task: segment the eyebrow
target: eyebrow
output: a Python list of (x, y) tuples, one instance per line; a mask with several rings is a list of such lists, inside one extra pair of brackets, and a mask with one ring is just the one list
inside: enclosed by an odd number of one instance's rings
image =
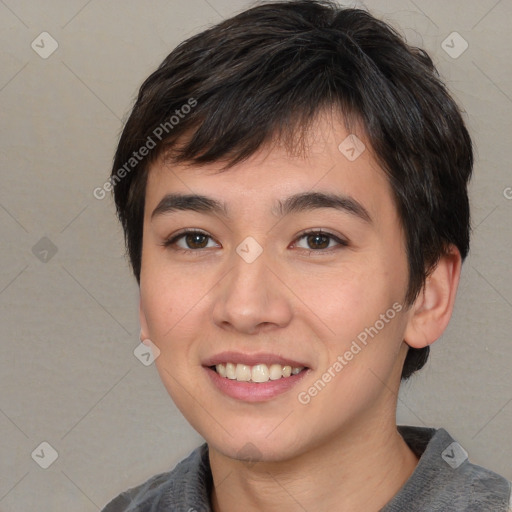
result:
[[(355, 216), (368, 223), (372, 224), (372, 219), (367, 210), (362, 204), (350, 196), (318, 192), (303, 192), (288, 197), (283, 201), (278, 201), (276, 207), (271, 210), (274, 215), (281, 217), (294, 213), (304, 212), (324, 208), (332, 208)], [(165, 194), (151, 214), (151, 219), (157, 216), (163, 215), (177, 211), (191, 211), (210, 214), (215, 214), (230, 220), (229, 212), (226, 204), (213, 198), (196, 194)]]

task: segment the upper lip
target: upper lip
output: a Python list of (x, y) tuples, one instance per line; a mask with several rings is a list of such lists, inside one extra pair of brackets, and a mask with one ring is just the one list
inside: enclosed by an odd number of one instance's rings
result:
[(203, 365), (208, 367), (226, 363), (243, 364), (249, 366), (253, 366), (259, 364), (265, 364), (268, 366), (272, 364), (279, 364), (283, 366), (302, 367), (308, 367), (308, 365), (302, 362), (284, 357), (276, 354), (266, 353), (247, 354), (239, 352), (227, 351), (215, 355), (206, 359), (203, 363)]

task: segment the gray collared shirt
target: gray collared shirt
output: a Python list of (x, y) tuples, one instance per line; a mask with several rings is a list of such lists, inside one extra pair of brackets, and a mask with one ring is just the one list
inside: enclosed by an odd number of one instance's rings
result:
[[(397, 426), (398, 430), (411, 449), (420, 459), (413, 473), (394, 497), (379, 512), (512, 512), (511, 483), (503, 477), (487, 469), (469, 462), (466, 451), (443, 429), (426, 428), (407, 426)], [(212, 480), (208, 454), (208, 447), (206, 443), (196, 449), (170, 472), (162, 473), (154, 476), (141, 485), (123, 492), (109, 503), (101, 512), (211, 512), (210, 499)]]

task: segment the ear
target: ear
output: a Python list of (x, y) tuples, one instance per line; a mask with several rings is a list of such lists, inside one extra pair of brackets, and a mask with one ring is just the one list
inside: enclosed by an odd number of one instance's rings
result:
[(139, 320), (141, 329), (140, 334), (140, 340), (142, 341), (149, 338), (149, 332), (147, 324), (146, 316), (143, 310), (141, 296), (139, 299)]
[(447, 326), (452, 315), (457, 290), (459, 282), (462, 262), (460, 252), (454, 245), (450, 245), (447, 254), (442, 255), (435, 268), (427, 278), (424, 286), (411, 308), (409, 318), (404, 335), (404, 341), (411, 347), (419, 349), (431, 344), (439, 338)]

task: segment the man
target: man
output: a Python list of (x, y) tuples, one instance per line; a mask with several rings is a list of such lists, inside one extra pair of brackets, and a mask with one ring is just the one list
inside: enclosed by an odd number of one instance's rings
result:
[(134, 274), (140, 286), (141, 338), (155, 350), (157, 368), (167, 391), (185, 417), (207, 441), (171, 472), (159, 475), (115, 498), (103, 511), (326, 511), (508, 511), (510, 506), (510, 483), (497, 474), (470, 463), (463, 448), (444, 430), (396, 426), (395, 417), (399, 385), (426, 363), (430, 344), (440, 337), (451, 317), (462, 263), (469, 250), (469, 207), (467, 188), (473, 165), (472, 143), (458, 109), (424, 51), (409, 47), (389, 26), (361, 10), (340, 7), (333, 3), (305, 0), (260, 4), (180, 44), (144, 83), (118, 145), (111, 180)]

